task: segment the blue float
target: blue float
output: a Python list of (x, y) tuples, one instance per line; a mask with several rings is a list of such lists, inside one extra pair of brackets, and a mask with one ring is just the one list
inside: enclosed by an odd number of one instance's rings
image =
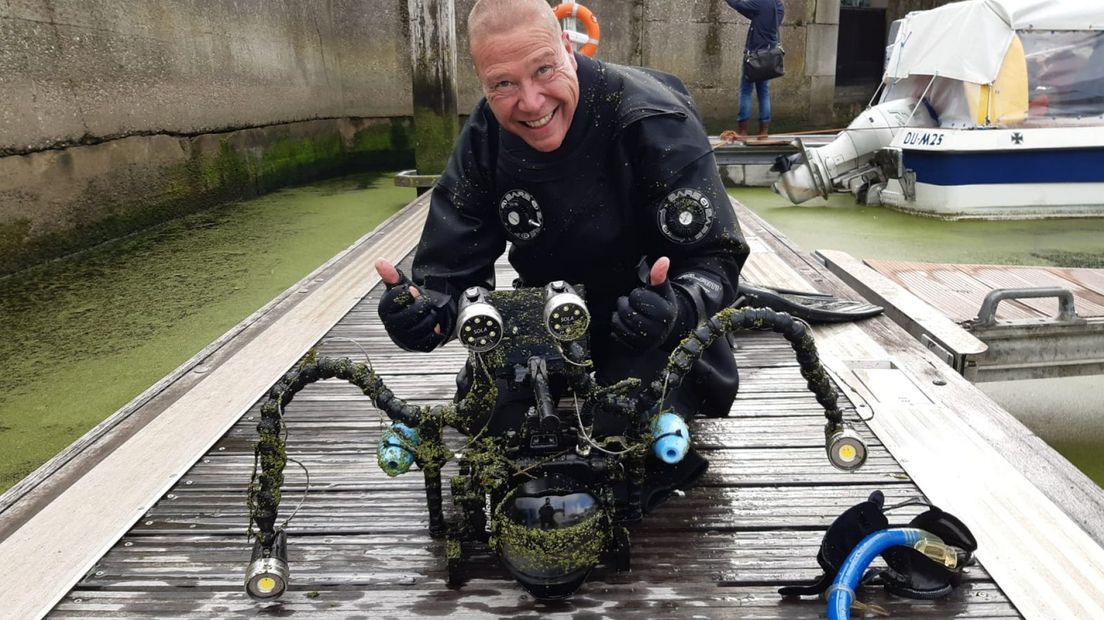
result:
[(653, 439), (653, 451), (658, 458), (668, 464), (675, 464), (681, 461), (688, 452), (690, 436), (688, 427), (683, 419), (678, 415), (668, 410), (656, 416), (652, 420), (650, 426)]
[(404, 424), (396, 422), (381, 435), (377, 451), (378, 463), (380, 467), (388, 476), (393, 477), (408, 471), (416, 459), (412, 448), (420, 444), (420, 438), (416, 430), (409, 427)]

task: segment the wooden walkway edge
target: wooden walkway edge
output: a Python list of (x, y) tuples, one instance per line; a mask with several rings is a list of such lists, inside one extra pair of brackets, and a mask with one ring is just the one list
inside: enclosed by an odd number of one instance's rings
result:
[[(134, 523), (194, 464), (289, 367), (379, 282), (371, 263), (379, 255), (398, 261), (415, 242), (428, 204), (428, 196), (414, 202), (356, 243), (335, 262), (292, 287), (296, 293), (282, 296), (289, 307), (271, 307), (264, 317), (246, 319), (247, 325), (222, 345), (219, 360), (208, 358), (204, 366), (198, 381), (183, 390), (163, 389), (158, 395), (168, 403), (154, 403), (155, 397), (140, 396), (144, 405), (156, 407), (156, 415), (124, 441), (105, 453), (84, 474), (77, 473), (65, 489), (29, 518), (19, 514), (21, 522), (0, 543), (0, 597), (6, 618), (35, 618), (43, 616)], [(92, 431), (101, 442), (115, 443), (98, 428)]]

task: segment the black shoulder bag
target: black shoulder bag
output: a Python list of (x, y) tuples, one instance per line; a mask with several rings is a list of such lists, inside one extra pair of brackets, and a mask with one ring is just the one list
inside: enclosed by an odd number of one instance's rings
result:
[[(766, 80), (770, 80), (784, 75), (784, 48), (777, 42), (767, 48), (756, 50), (746, 50), (743, 65), (744, 74), (748, 81), (756, 82)], [(776, 42), (778, 36), (776, 24)]]

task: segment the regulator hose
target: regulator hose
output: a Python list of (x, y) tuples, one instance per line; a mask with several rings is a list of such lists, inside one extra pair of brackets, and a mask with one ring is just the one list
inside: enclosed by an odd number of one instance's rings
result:
[(910, 547), (950, 569), (956, 569), (966, 560), (967, 556), (965, 551), (946, 544), (938, 537), (924, 530), (913, 528), (887, 528), (871, 533), (858, 543), (844, 561), (827, 593), (827, 620), (851, 620), (850, 610), (855, 597), (855, 590), (867, 568), (875, 557), (891, 547), (900, 546)]

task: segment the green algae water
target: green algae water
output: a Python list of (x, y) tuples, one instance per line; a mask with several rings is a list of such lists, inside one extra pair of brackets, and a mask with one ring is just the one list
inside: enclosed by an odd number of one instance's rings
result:
[(368, 232), (415, 197), (412, 189), (394, 187), (392, 175), (374, 174), (352, 176), (285, 190), (264, 197), (192, 215), (144, 232), (0, 280), (0, 450), (0, 491), (7, 489), (263, 305)]
[(1104, 218), (1090, 218), (1022, 221), (946, 221), (903, 213), (886, 208), (856, 205), (851, 195), (835, 195), (828, 201), (818, 200), (821, 207), (796, 207), (766, 188), (741, 188), (730, 190), (730, 194), (784, 234), (801, 249), (808, 251), (823, 249), (842, 250), (860, 258), (908, 260), (945, 263), (1012, 264), (1104, 268)]
[[(909, 260), (928, 262), (1104, 268), (1104, 218), (1063, 219), (1030, 221), (967, 221), (951, 222), (901, 213), (886, 208), (857, 205), (850, 195), (835, 195), (828, 201), (819, 201), (820, 207), (796, 207), (764, 187), (731, 189), (730, 194), (776, 228), (803, 250), (829, 249), (842, 250), (860, 258)], [(982, 383), (976, 385), (1098, 483), (1104, 487), (1104, 398), (1100, 397), (1098, 376)]]

